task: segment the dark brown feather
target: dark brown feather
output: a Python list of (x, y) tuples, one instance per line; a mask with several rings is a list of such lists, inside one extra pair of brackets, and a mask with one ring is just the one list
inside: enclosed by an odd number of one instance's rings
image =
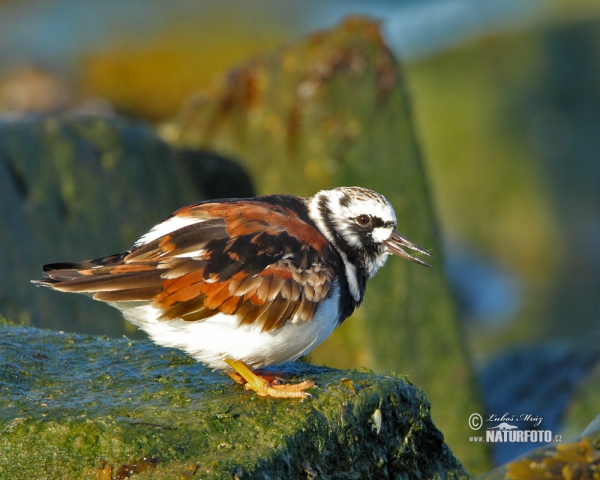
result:
[(149, 301), (162, 290), (160, 285), (146, 287), (128, 289), (113, 291), (101, 291), (94, 294), (93, 299), (106, 302), (121, 302), (144, 301)]
[(220, 312), (212, 310), (203, 308), (185, 315), (181, 317), (180, 316), (181, 320), (189, 322), (201, 321), (211, 317), (219, 313)]
[(272, 302), (268, 310), (264, 312), (263, 316), (260, 318), (259, 323), (262, 323), (262, 327), (261, 331), (269, 331), (277, 329), (283, 321), (285, 321), (284, 313), (285, 313), (289, 304), (289, 301), (282, 298), (278, 298)]
[(97, 275), (86, 275), (63, 281), (53, 285), (55, 289), (68, 292), (78, 292), (87, 293), (105, 291), (113, 291), (160, 285), (160, 277), (157, 270), (149, 271), (140, 272)]
[(241, 305), (236, 312), (239, 318), (239, 325), (254, 325), (266, 310), (270, 307), (271, 303), (256, 304), (251, 300), (249, 301), (244, 301)]
[(161, 319), (166, 320), (170, 320), (182, 317), (199, 311), (200, 310), (204, 310), (204, 303), (205, 297), (201, 294), (183, 303), (177, 303), (169, 307), (162, 310)]

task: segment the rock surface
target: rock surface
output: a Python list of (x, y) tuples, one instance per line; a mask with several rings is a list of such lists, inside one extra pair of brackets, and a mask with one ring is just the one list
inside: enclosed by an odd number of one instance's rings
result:
[(137, 478), (313, 478), (467, 478), (466, 473), (431, 420), (428, 401), (420, 391), (403, 379), (353, 371), (341, 371), (299, 363), (285, 365), (283, 369), (295, 377), (315, 379), (317, 386), (311, 390), (314, 396), (306, 401), (264, 399), (247, 392), (223, 374), (210, 371), (178, 351), (159, 347), (149, 342), (46, 331), (27, 327), (0, 326), (0, 474), (1, 478), (112, 478), (130, 471)]

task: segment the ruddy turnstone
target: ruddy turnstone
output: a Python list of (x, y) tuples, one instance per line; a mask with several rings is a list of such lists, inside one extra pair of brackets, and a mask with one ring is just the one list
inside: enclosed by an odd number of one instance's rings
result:
[(261, 396), (307, 398), (306, 389), (315, 384), (311, 381), (290, 385), (268, 380), (253, 371), (294, 360), (314, 349), (362, 303), (367, 281), (384, 265), (390, 253), (428, 267), (425, 262), (408, 254), (404, 248), (434, 257), (396, 231), (397, 220), (391, 204), (380, 194), (361, 187), (341, 187), (320, 192), (309, 198), (281, 195), (261, 196), (249, 199), (226, 199), (196, 203), (183, 207), (156, 225), (125, 252), (87, 261), (43, 265), (44, 279), (33, 283), (59, 291), (83, 293), (119, 309), (125, 318), (143, 330), (159, 345), (181, 349), (197, 360), (215, 369), (226, 370), (233, 378)]

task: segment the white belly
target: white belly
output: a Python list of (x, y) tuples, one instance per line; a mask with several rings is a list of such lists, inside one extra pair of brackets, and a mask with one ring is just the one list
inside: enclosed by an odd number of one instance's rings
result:
[(295, 323), (289, 321), (282, 327), (274, 331), (264, 332), (250, 325), (238, 326), (238, 319), (234, 316), (219, 314), (201, 321), (187, 322), (177, 319), (169, 321), (158, 320), (159, 312), (150, 305), (137, 305), (132, 303), (110, 304), (122, 311), (126, 319), (130, 321), (146, 332), (154, 342), (162, 346), (182, 349), (197, 360), (215, 369), (231, 370), (223, 359), (240, 360), (253, 369), (257, 369), (294, 360), (311, 351), (331, 334), (337, 325), (339, 306), (339, 288), (334, 286), (333, 295), (322, 304), (311, 321)]

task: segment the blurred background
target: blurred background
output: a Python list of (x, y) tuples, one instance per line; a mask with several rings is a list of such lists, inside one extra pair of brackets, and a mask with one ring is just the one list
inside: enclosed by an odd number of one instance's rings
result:
[[(174, 1), (0, 0), (0, 122), (8, 122), (35, 112), (68, 111), (139, 119), (160, 127), (176, 115), (183, 101), (199, 89), (210, 89), (230, 68), (254, 55), (272, 50), (313, 30), (331, 27), (347, 15), (361, 13), (380, 20), (385, 40), (403, 64), (419, 140), (444, 243), (446, 268), (469, 350), (479, 371), (488, 410), (500, 415), (509, 410), (555, 418), (543, 426), (559, 428), (581, 379), (588, 377), (600, 357), (600, 73), (600, 3), (593, 0), (442, 0), (290, 2), (266, 1)], [(508, 460), (520, 452), (510, 450), (495, 453), (498, 463)], [(25, 315), (11, 320), (27, 324), (32, 321)], [(584, 424), (569, 427), (576, 433), (584, 428)]]

